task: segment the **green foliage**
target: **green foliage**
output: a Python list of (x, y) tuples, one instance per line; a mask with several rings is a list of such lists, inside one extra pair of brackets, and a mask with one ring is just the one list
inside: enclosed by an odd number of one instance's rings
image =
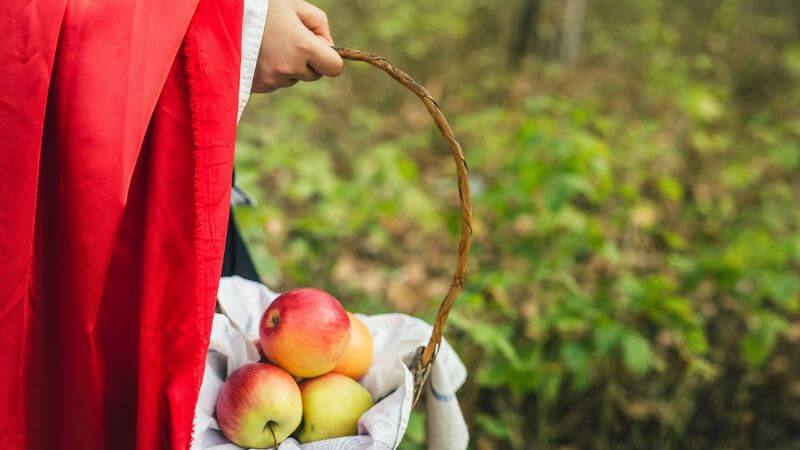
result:
[[(537, 43), (525, 60), (511, 67), (503, 57), (515, 23), (507, 3), (470, 0), (447, 2), (346, 0), (319, 2), (329, 10), (337, 44), (363, 48), (388, 56), (429, 87), (453, 123), (470, 165), (475, 211), (475, 243), (465, 290), (453, 311), (446, 334), (471, 371), (459, 398), (471, 427), (475, 449), (580, 448), (702, 448), (706, 449), (797, 448), (800, 321), (800, 72), (800, 8), (790, 1), (590, 1), (580, 67), (568, 70), (555, 60), (562, 2), (543, 2)], [(353, 310), (367, 312), (400, 311), (431, 319), (450, 281), (458, 232), (457, 195), (452, 161), (417, 100), (370, 67), (349, 63), (345, 76), (253, 100), (241, 125), (237, 160), (241, 184), (258, 198), (258, 207), (236, 211), (266, 282), (276, 289), (312, 284), (333, 291)], [(424, 416), (416, 412), (402, 449), (423, 448)]]

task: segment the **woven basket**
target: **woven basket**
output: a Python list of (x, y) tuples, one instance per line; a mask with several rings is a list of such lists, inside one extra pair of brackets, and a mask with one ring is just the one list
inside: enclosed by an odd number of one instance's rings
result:
[(461, 232), (455, 271), (451, 285), (437, 313), (433, 327), (432, 334), (426, 346), (420, 347), (410, 369), (414, 376), (414, 405), (418, 402), (441, 343), (442, 335), (450, 310), (462, 289), (471, 241), (472, 229), (472, 212), (467, 167), (461, 146), (457, 141), (448, 122), (439, 106), (426, 89), (407, 74), (393, 65), (384, 58), (373, 54), (346, 48), (335, 48), (341, 57), (346, 60), (365, 62), (385, 72), (403, 86), (414, 93), (423, 103), (432, 117), (449, 149), (456, 166), (460, 202)]

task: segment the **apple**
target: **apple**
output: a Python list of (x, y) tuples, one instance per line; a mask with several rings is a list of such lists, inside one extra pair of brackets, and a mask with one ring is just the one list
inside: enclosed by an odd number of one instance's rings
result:
[(261, 348), (260, 341), (259, 339), (255, 339), (254, 341), (253, 339), (253, 343), (257, 349), (259, 356), (259, 361), (262, 362), (268, 362), (264, 353), (262, 349)]
[(357, 434), (359, 418), (373, 405), (372, 397), (367, 390), (351, 378), (335, 373), (329, 373), (322, 376), (304, 381), (300, 383), (303, 407), (303, 426), (297, 438), (303, 443)]
[(362, 321), (352, 314), (348, 312), (348, 316), (350, 319), (350, 336), (348, 346), (344, 354), (332, 371), (349, 377), (357, 380), (363, 376), (368, 370), (372, 363), (373, 351), (373, 339), (367, 327)]
[(309, 378), (324, 374), (334, 368), (346, 350), (350, 335), (350, 321), (344, 309), (337, 299), (322, 290), (311, 288), (302, 288), (288, 291), (276, 298), (266, 310), (260, 323), (260, 345), (267, 359), (297, 377)]
[(223, 385), (216, 404), (216, 418), (222, 432), (229, 440), (239, 446), (247, 448), (264, 448), (275, 447), (291, 435), (300, 424), (302, 417), (302, 400), (299, 387), (289, 373), (274, 365), (261, 363), (253, 363), (243, 366), (232, 373)]

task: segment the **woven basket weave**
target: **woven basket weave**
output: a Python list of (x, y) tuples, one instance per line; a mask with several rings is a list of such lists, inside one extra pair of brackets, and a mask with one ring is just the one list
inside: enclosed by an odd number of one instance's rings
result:
[(365, 62), (385, 72), (403, 86), (414, 93), (423, 103), (432, 117), (449, 149), (456, 166), (460, 202), (461, 232), (456, 265), (451, 285), (437, 313), (434, 324), (432, 334), (426, 346), (420, 347), (411, 368), (414, 378), (414, 405), (418, 402), (441, 343), (442, 335), (449, 313), (463, 286), (466, 267), (471, 243), (472, 227), (472, 211), (467, 167), (462, 149), (441, 109), (425, 88), (407, 74), (390, 63), (384, 58), (373, 54), (346, 48), (334, 48), (344, 60), (348, 60)]

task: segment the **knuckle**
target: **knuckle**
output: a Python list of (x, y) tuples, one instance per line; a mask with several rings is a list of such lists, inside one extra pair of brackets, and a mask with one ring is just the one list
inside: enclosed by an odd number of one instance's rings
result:
[(283, 77), (285, 77), (290, 76), (294, 74), (294, 68), (289, 64), (284, 63), (277, 65), (275, 68), (275, 73)]
[(284, 77), (280, 76), (275, 73), (269, 74), (269, 76), (262, 78), (260, 84), (266, 88), (274, 90), (277, 87), (283, 82)]
[(311, 39), (299, 39), (296, 43), (296, 50), (302, 54), (307, 55), (313, 53), (314, 49), (313, 43)]

